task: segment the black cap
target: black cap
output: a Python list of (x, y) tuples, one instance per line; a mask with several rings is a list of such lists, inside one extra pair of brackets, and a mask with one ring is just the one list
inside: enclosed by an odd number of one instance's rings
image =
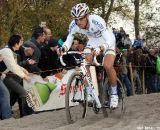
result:
[(51, 38), (48, 42), (48, 46), (50, 47), (54, 47), (58, 45), (58, 40)]
[(22, 46), (24, 49), (31, 48), (33, 48), (35, 50), (37, 48), (35, 44), (29, 40), (25, 42), (24, 43)]

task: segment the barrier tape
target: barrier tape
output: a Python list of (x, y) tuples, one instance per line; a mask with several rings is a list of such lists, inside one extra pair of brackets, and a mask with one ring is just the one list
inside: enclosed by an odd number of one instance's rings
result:
[[(75, 67), (78, 67), (76, 66), (69, 66), (71, 67), (60, 68), (56, 69), (46, 70), (42, 71), (42, 70), (38, 72), (33, 72), (30, 74), (37, 74), (45, 72), (53, 71), (57, 71), (59, 73), (63, 71), (63, 69), (71, 69)], [(145, 68), (143, 69), (148, 68), (155, 68), (152, 66), (140, 66), (132, 65), (132, 68)], [(127, 67), (129, 67), (129, 65), (115, 65), (114, 68)], [(12, 73), (8, 73), (0, 72), (0, 74), (14, 74)], [(103, 67), (101, 64), (100, 67)], [(92, 66), (92, 65), (91, 64), (91, 66)], [(93, 64), (93, 66), (94, 66), (94, 65)]]

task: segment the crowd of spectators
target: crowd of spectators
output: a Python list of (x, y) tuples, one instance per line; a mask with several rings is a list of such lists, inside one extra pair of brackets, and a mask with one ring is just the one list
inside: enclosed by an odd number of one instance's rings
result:
[[(126, 87), (127, 91), (127, 96), (129, 96), (133, 94), (133, 91), (131, 85), (131, 75), (133, 76), (133, 80), (136, 94), (141, 94), (143, 90), (142, 89), (143, 84), (144, 84), (146, 93), (160, 92), (160, 75), (157, 74), (156, 67), (157, 56), (160, 56), (160, 48), (157, 47), (159, 46), (150, 46), (150, 48), (147, 47), (145, 43), (145, 39), (144, 39), (139, 35), (138, 34), (137, 38), (132, 41), (129, 37), (129, 34), (126, 34), (125, 30), (123, 28), (121, 26), (119, 30), (114, 28), (113, 29), (116, 39), (117, 50), (117, 54), (116, 61), (120, 61), (119, 63), (115, 62), (115, 66), (116, 64), (118, 66), (117, 73), (122, 82)], [(129, 67), (128, 67), (130, 62), (132, 64), (133, 74), (134, 75), (130, 74)], [(144, 69), (144, 76), (145, 74), (144, 81), (142, 81), (143, 71)]]

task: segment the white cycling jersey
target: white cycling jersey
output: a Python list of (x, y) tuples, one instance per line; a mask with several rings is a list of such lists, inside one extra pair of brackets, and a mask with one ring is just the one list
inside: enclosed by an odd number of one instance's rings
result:
[(69, 50), (72, 44), (74, 38), (73, 34), (78, 33), (76, 32), (84, 34), (88, 36), (89, 40), (87, 44), (87, 47), (90, 48), (96, 48), (102, 45), (105, 45), (105, 48), (108, 49), (115, 50), (115, 37), (112, 31), (112, 30), (107, 27), (105, 22), (104, 19), (97, 15), (93, 14), (94, 15), (89, 15), (88, 20), (89, 24), (89, 28), (88, 30), (79, 28), (74, 19), (70, 24), (69, 29), (69, 33), (67, 37), (67, 40), (65, 41), (63, 46), (66, 46), (68, 50)]

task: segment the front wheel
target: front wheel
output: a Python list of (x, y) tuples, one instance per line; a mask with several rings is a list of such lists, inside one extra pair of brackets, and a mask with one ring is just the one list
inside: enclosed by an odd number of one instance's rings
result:
[(87, 91), (85, 86), (84, 83), (83, 79), (79, 72), (77, 72), (77, 71), (73, 73), (70, 77), (67, 84), (66, 89), (65, 102), (66, 112), (66, 116), (68, 123), (72, 123), (79, 119), (80, 118), (84, 118), (86, 116), (87, 106)]

